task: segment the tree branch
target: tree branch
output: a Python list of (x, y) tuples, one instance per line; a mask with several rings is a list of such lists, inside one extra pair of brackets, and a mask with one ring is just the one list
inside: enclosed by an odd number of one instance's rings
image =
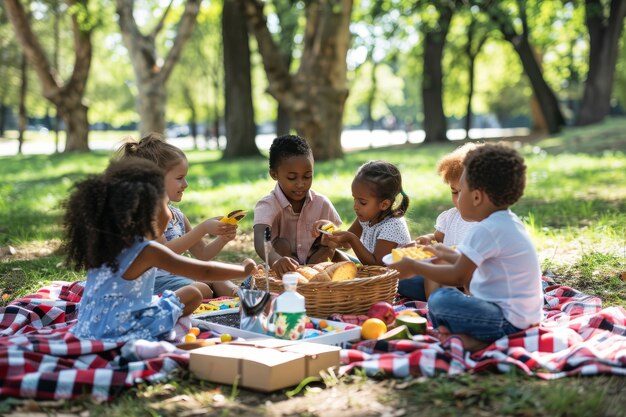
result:
[(158, 34), (162, 29), (164, 25), (165, 20), (170, 10), (173, 3), (173, 0), (171, 0), (166, 9), (162, 15), (161, 18), (158, 23), (153, 30), (150, 35), (154, 40)]
[(183, 46), (192, 34), (197, 20), (197, 16), (199, 13), (201, 0), (187, 0), (183, 14), (178, 24), (176, 37), (175, 38), (174, 43), (170, 49), (161, 69), (160, 74), (164, 82), (168, 79), (182, 52)]

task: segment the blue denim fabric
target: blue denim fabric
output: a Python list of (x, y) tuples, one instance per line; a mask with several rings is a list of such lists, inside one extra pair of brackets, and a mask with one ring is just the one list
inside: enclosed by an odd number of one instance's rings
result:
[(440, 288), (431, 294), (428, 301), (429, 315), (433, 326), (436, 330), (442, 324), (453, 334), (465, 334), (484, 342), (492, 342), (506, 335), (521, 331), (505, 319), (500, 307), (495, 304), (463, 293), (455, 288)]
[(426, 297), (424, 285), (424, 278), (420, 276), (416, 276), (416, 277), (399, 280), (398, 287), (398, 293), (402, 296), (408, 298), (412, 300), (422, 301), (426, 301)]
[(175, 291), (185, 286), (190, 285), (196, 282), (192, 279), (180, 276), (174, 275), (162, 275), (156, 277), (153, 292), (154, 295), (163, 294), (165, 290)]

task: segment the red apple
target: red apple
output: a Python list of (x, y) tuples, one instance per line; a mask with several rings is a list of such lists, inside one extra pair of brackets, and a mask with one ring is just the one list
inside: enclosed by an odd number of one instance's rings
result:
[(371, 318), (377, 318), (383, 321), (388, 326), (395, 322), (395, 313), (393, 307), (389, 303), (385, 302), (377, 302), (371, 306), (367, 314)]

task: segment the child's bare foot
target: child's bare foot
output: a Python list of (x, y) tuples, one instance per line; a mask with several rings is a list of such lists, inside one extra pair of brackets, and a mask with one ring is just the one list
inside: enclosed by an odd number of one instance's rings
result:
[(438, 329), (440, 342), (443, 343), (447, 341), (451, 337), (455, 336), (461, 339), (463, 345), (466, 350), (473, 353), (481, 350), (488, 346), (491, 343), (480, 341), (466, 334), (451, 334), (449, 330), (444, 326), (439, 326)]

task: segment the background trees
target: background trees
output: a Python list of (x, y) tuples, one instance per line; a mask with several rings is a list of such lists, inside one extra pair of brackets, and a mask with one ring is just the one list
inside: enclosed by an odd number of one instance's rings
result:
[[(0, 135), (15, 138), (21, 100), (25, 122), (54, 130), (58, 114), (67, 133), (65, 151), (87, 149), (89, 125), (87, 115), (89, 103), (91, 127), (169, 132), (178, 125), (177, 135), (190, 134), (201, 147), (200, 137), (225, 140), (224, 158), (259, 154), (255, 141), (258, 132), (297, 132), (307, 138), (320, 159), (341, 157), (341, 132), (345, 128), (424, 130), (425, 141), (446, 141), (450, 127), (466, 129), (494, 126), (522, 126), (555, 133), (568, 123), (589, 124), (623, 109), (626, 56), (623, 31), (626, 2), (614, 0), (570, 0), (559, 2), (532, 0), (450, 0), (424, 1), (392, 0), (371, 1), (275, 0), (173, 0), (161, 3), (127, 0), (107, 0), (96, 4), (87, 0), (66, 0), (63, 4), (48, 0), (5, 0), (0, 15)], [(29, 59), (22, 72), (21, 55)], [(29, 130), (26, 140), (36, 135)]]

